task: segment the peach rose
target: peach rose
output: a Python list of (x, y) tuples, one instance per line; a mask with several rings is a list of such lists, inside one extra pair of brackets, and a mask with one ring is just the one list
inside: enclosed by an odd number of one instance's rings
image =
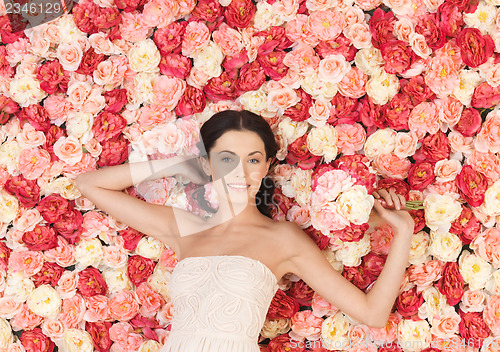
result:
[(296, 340), (302, 340), (305, 338), (311, 341), (318, 340), (321, 335), (321, 328), (323, 321), (323, 319), (315, 316), (311, 311), (307, 310), (296, 312), (291, 319), (291, 326), (290, 337)]
[(351, 26), (357, 23), (364, 23), (365, 21), (365, 15), (363, 11), (357, 6), (353, 5), (355, 6), (349, 6), (344, 9), (343, 10), (344, 18), (346, 26), (347, 27)]
[(139, 305), (135, 299), (130, 291), (124, 289), (119, 292), (112, 298), (110, 303), (111, 317), (115, 320), (123, 321), (127, 321), (133, 318), (139, 311)]
[(63, 299), (67, 299), (73, 297), (76, 293), (78, 281), (78, 276), (77, 272), (69, 271), (65, 271), (61, 276), (58, 282), (56, 289), (59, 294)]
[(317, 99), (309, 109), (310, 116), (307, 121), (312, 125), (318, 127), (324, 126), (329, 118), (330, 118), (332, 105), (330, 101), (325, 101), (321, 99)]
[(82, 48), (80, 44), (76, 42), (71, 42), (67, 43), (63, 43), (58, 46), (56, 52), (57, 57), (59, 61), (65, 70), (70, 71), (76, 71), (80, 64), (81, 60), (83, 56), (83, 52)]
[(473, 150), (473, 146), (474, 138), (472, 137), (465, 137), (460, 133), (455, 131), (451, 131), (448, 135), (448, 139), (452, 151), (460, 156), (459, 160), (463, 159), (461, 154), (470, 155)]
[(414, 33), (414, 26), (412, 22), (408, 19), (407, 18), (404, 18), (400, 19), (394, 23), (394, 29), (393, 33), (395, 34), (398, 39), (404, 41), (408, 43), (410, 42), (410, 35)]
[(9, 269), (15, 272), (20, 271), (24, 272), (28, 276), (32, 276), (39, 272), (42, 268), (44, 262), (44, 258), (42, 253), (38, 251), (20, 250), (15, 250), (11, 252), (9, 259)]
[(171, 302), (167, 302), (158, 312), (156, 316), (156, 318), (158, 321), (160, 325), (167, 326), (173, 318), (173, 303)]
[(400, 132), (396, 133), (394, 154), (400, 158), (403, 159), (407, 157), (412, 156), (415, 152), (418, 146), (418, 137), (414, 131), (407, 132), (409, 133), (404, 132)]
[(313, 314), (317, 317), (330, 316), (334, 315), (337, 311), (338, 313), (338, 308), (334, 306), (325, 299), (315, 292), (313, 296), (311, 306)]
[(496, 182), (500, 177), (500, 157), (496, 154), (490, 152), (486, 153), (482, 153), (475, 150), (473, 150), (471, 154), (467, 159), (466, 164), (471, 165), (475, 171), (480, 172), (493, 182)]
[(283, 113), (286, 108), (293, 106), (299, 102), (300, 98), (294, 90), (290, 88), (283, 88), (270, 91), (267, 97), (267, 109), (274, 112)]
[(164, 76), (162, 75), (157, 77), (154, 81), (153, 91), (155, 96), (155, 103), (161, 104), (171, 111), (175, 108), (186, 88), (186, 84), (185, 81), (174, 77)]
[(74, 81), (72, 84), (71, 81), (68, 85), (68, 89), (66, 93), (68, 97), (67, 100), (70, 104), (71, 103), (73, 108), (76, 109), (80, 108), (82, 106), (91, 90), (91, 85), (86, 82)]
[(304, 75), (308, 75), (313, 73), (317, 71), (319, 66), (320, 58), (316, 54), (314, 50), (311, 46), (303, 44), (299, 44), (293, 51), (287, 53), (283, 59), (283, 63), (290, 68), (295, 70)]
[(143, 282), (138, 287), (135, 292), (137, 299), (138, 303), (141, 305), (140, 310), (141, 315), (148, 317), (153, 317), (160, 308), (165, 304), (165, 300), (159, 293), (155, 291), (149, 286), (147, 282)]
[(91, 46), (97, 54), (112, 55), (117, 49), (110, 39), (104, 33), (100, 32), (92, 34), (91, 34), (88, 39)]
[(456, 177), (460, 172), (462, 168), (462, 164), (458, 160), (454, 159), (444, 159), (439, 161), (435, 165), (434, 170), (436, 177), (436, 181), (443, 182), (454, 181)]
[(101, 295), (93, 295), (95, 296), (86, 297), (85, 302), (87, 309), (84, 315), (84, 320), (91, 322), (104, 321), (109, 320), (111, 312), (110, 309), (110, 300), (108, 297)]
[(186, 27), (183, 39), (182, 46), (182, 55), (192, 58), (202, 49), (208, 45), (210, 38), (210, 31), (204, 22), (198, 21), (193, 21), (188, 23)]
[(387, 177), (401, 179), (405, 179), (408, 175), (409, 170), (411, 167), (411, 162), (406, 158), (401, 158), (392, 152), (388, 154), (381, 154), (376, 157), (373, 161), (373, 165), (380, 175)]
[(483, 123), (475, 141), (475, 146), (478, 151), (484, 153), (490, 152), (495, 153), (500, 153), (500, 138), (497, 137), (500, 135), (500, 116), (496, 113), (491, 112), (487, 115), (485, 123)]
[(30, 330), (34, 329), (36, 327), (41, 324), (44, 319), (43, 317), (39, 316), (34, 313), (28, 308), (27, 304), (23, 304), (21, 311), (14, 316), (10, 321), (11, 326), (13, 331)]
[(459, 332), (459, 324), (461, 320), (460, 316), (454, 309), (450, 307), (450, 309), (447, 309), (446, 312), (437, 318), (431, 318), (431, 333), (436, 336), (442, 338), (446, 338), (454, 336), (455, 334)]
[(45, 251), (44, 255), (47, 261), (54, 261), (61, 266), (66, 267), (75, 264), (74, 253), (74, 247), (68, 244), (68, 243), (62, 236), (58, 236), (58, 245), (56, 248)]
[(434, 100), (439, 113), (438, 114), (439, 120), (451, 127), (452, 127), (460, 120), (464, 106), (461, 102), (456, 99), (452, 97), (444, 97), (446, 98)]
[(78, 324), (82, 321), (86, 310), (85, 299), (80, 295), (76, 293), (73, 297), (65, 299), (63, 301), (59, 317), (59, 321), (61, 321), (66, 329), (77, 328)]
[(358, 123), (352, 124), (340, 124), (335, 126), (338, 136), (338, 141), (337, 146), (342, 153), (348, 155), (354, 154), (354, 152), (361, 150), (366, 140), (366, 132), (362, 125)]
[(42, 324), (41, 327), (43, 333), (47, 336), (52, 339), (56, 339), (61, 337), (63, 336), (66, 329), (63, 323), (57, 320), (45, 319)]
[(174, 0), (153, 0), (147, 2), (144, 6), (142, 14), (145, 21), (152, 27), (156, 27), (161, 28), (165, 27), (173, 21), (179, 14), (180, 9), (179, 2)]
[(482, 312), (485, 306), (485, 303), (487, 295), (483, 289), (472, 290), (468, 289), (465, 290), (459, 305), (461, 310), (465, 312)]
[(310, 226), (311, 224), (311, 219), (309, 209), (308, 207), (302, 207), (298, 205), (294, 205), (288, 211), (286, 216), (288, 221), (294, 222), (302, 228), (304, 229)]
[(458, 72), (454, 62), (449, 56), (436, 56), (430, 60), (428, 70), (424, 77), (426, 83), (431, 90), (436, 94), (438, 98), (443, 98), (451, 94), (460, 83)]
[(412, 266), (408, 269), (410, 281), (415, 283), (417, 286), (417, 291), (422, 291), (428, 288), (432, 285), (434, 281), (438, 280), (442, 275), (443, 263), (438, 260), (430, 260), (425, 263), (418, 265)]
[(135, 43), (150, 37), (153, 31), (153, 28), (142, 13), (136, 11), (132, 12), (126, 12), (124, 11), (121, 15), (121, 21), (119, 25), (119, 30), (122, 38), (130, 42)]
[[(319, 43), (319, 39), (315, 36), (310, 25), (309, 26), (308, 16), (301, 14), (297, 14), (292, 20), (287, 22), (285, 27), (286, 35), (290, 40), (306, 45), (315, 47)], [(263, 43), (256, 43), (257, 48)], [(247, 49), (248, 52), (248, 46)]]
[(348, 63), (343, 55), (329, 55), (319, 62), (319, 74), (322, 79), (327, 80), (332, 83), (337, 83), (341, 81), (345, 75), (351, 68), (350, 64)]
[(50, 163), (50, 155), (45, 149), (31, 148), (21, 150), (19, 157), (19, 169), (25, 178), (32, 180), (36, 179), (41, 176), (44, 171)]
[(55, 142), (53, 147), (54, 153), (60, 159), (70, 165), (74, 165), (81, 160), (83, 154), (81, 142), (77, 138), (73, 136), (67, 137), (61, 137)]
[(321, 41), (328, 41), (336, 39), (341, 32), (345, 25), (344, 16), (341, 12), (337, 11), (329, 10), (321, 11), (315, 11), (310, 14), (307, 25), (308, 25), (312, 33)]
[(427, 44), (425, 37), (423, 35), (416, 33), (411, 33), (408, 38), (411, 47), (414, 52), (420, 57), (425, 59), (426, 58), (432, 53), (432, 51)]
[(372, 37), (369, 26), (365, 23), (355, 23), (349, 27), (346, 31), (345, 36), (351, 41), (353, 46), (358, 49), (368, 48), (372, 45), (371, 40)]
[(432, 102), (422, 102), (413, 108), (408, 119), (408, 123), (410, 130), (415, 131), (418, 137), (420, 138), (424, 137), (426, 133), (435, 134), (439, 130), (440, 126), (438, 115), (438, 111), (436, 105)]
[(101, 154), (102, 150), (102, 146), (95, 137), (93, 137), (83, 145), (88, 152), (92, 157), (96, 158)]
[(212, 37), (214, 42), (220, 47), (225, 56), (233, 56), (241, 52), (242, 49), (244, 48), (243, 41), (241, 34), (236, 30), (230, 27), (224, 22), (218, 27), (218, 29), (212, 33)]
[(396, 313), (390, 313), (386, 326), (382, 328), (373, 328), (369, 327), (368, 329), (374, 341), (391, 342), (395, 340), (397, 336), (397, 329), (398, 325), (401, 320), (400, 316)]
[(40, 146), (44, 144), (46, 140), (45, 135), (42, 131), (37, 131), (34, 127), (29, 124), (25, 124), (21, 133), (16, 136), (16, 140), (17, 140), (19, 144), (23, 149), (28, 148), (34, 148)]
[(488, 228), (484, 231), (479, 233), (470, 244), (470, 248), (474, 250), (476, 254), (485, 260), (491, 263), (496, 269), (500, 268), (500, 228)]
[(104, 246), (103, 249), (103, 263), (111, 268), (117, 268), (126, 264), (128, 257), (127, 253), (121, 248), (117, 246)]
[(18, 301), (15, 297), (9, 296), (5, 296), (0, 298), (0, 317), (4, 319), (10, 319), (22, 311), (23, 303)]
[(24, 233), (25, 232), (33, 230), (35, 226), (43, 220), (42, 216), (36, 208), (32, 208), (28, 209), (21, 207), (20, 212), (20, 216), (14, 220), (14, 225), (16, 229)]
[(347, 97), (354, 98), (356, 99), (362, 97), (366, 93), (365, 88), (366, 83), (368, 78), (366, 74), (355, 66), (352, 66), (349, 72), (347, 72), (343, 78), (339, 83), (339, 90), (341, 94)]
[(500, 295), (495, 295), (488, 297), (487, 302), (483, 312), (483, 317), (485, 322), (491, 330), (494, 336), (498, 336), (500, 333)]
[(362, 10), (369, 11), (374, 9), (378, 7), (382, 2), (382, 0), (356, 0), (355, 2)]
[(371, 248), (374, 253), (378, 254), (387, 255), (389, 251), (390, 246), (394, 237), (394, 232), (392, 228), (389, 224), (385, 224), (381, 226), (376, 227), (374, 231), (370, 233), (370, 238)]

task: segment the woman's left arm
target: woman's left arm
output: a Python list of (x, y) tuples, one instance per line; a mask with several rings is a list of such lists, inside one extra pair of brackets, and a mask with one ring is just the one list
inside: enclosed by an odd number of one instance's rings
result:
[[(379, 328), (385, 327), (395, 301), (398, 295), (407, 265), (414, 225), (413, 219), (406, 210), (391, 210), (384, 208), (379, 201), (375, 200), (375, 211), (382, 221), (388, 223), (393, 227), (395, 234), (383, 270), (368, 293), (363, 292), (334, 269), (314, 242), (298, 227), (294, 227), (293, 240), (289, 242), (288, 250), (290, 254), (287, 262), (287, 269), (297, 275), (322, 297), (351, 317), (368, 326)], [(378, 191), (386, 202), (385, 206), (391, 208), (399, 202), (399, 209), (403, 203), (394, 192)]]

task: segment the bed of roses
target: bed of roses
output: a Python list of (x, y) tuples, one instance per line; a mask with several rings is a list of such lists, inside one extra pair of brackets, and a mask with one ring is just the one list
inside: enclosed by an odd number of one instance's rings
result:
[[(331, 264), (360, 289), (368, 290), (381, 272), (394, 232), (387, 224), (370, 230), (367, 222), (373, 203), (373, 190), (392, 187), (409, 201), (423, 201), (423, 209), (410, 210), (415, 222), (409, 265), (393, 312), (385, 329), (368, 328), (340, 312), (293, 275), (283, 281), (271, 305), (261, 336), (262, 351), (321, 351), (337, 343), (349, 346), (348, 350), (391, 350), (495, 351), (494, 338), (500, 334), (500, 110), (500, 13), (498, 0), (343, 0), (84, 0), (57, 20), (22, 31), (0, 6), (0, 351), (77, 351), (158, 351), (167, 338), (172, 311), (167, 283), (178, 259), (165, 245), (114, 220), (85, 199), (73, 185), (76, 174), (99, 167), (179, 154), (197, 154), (198, 127), (215, 112), (227, 109), (247, 109), (267, 118), (281, 146), (272, 175), (276, 185), (274, 219), (297, 222), (323, 251)], [(126, 191), (148, 201), (199, 211), (191, 194), (197, 190), (192, 184), (182, 187), (182, 181), (171, 178), (138, 184)], [(351, 343), (358, 340), (386, 342), (366, 345)], [(217, 202), (207, 187), (206, 196), (211, 203)]]

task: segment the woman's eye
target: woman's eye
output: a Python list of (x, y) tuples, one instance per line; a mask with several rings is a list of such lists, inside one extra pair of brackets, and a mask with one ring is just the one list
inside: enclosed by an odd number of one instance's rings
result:
[(221, 159), (223, 162), (231, 162), (232, 159), (229, 157), (225, 157)]
[(250, 162), (253, 163), (257, 163), (260, 161), (257, 159), (250, 159)]

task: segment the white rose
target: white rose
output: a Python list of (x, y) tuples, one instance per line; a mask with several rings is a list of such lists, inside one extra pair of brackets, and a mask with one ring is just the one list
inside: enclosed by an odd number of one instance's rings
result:
[(448, 308), (446, 297), (437, 290), (436, 287), (431, 286), (427, 288), (422, 291), (422, 295), (424, 299), (424, 303), (419, 307), (418, 312), (418, 316), (422, 319), (426, 319), (434, 316), (441, 315), (444, 311), (447, 306)]
[(451, 226), (451, 224), (461, 213), (462, 209), (460, 203), (448, 195), (430, 194), (424, 199), (425, 217), (427, 226), (432, 230), (439, 232), (448, 232)]
[(139, 104), (143, 103), (146, 104), (155, 104), (154, 84), (157, 74), (148, 72), (139, 72), (134, 78), (134, 88), (131, 93), (131, 99), (134, 103)]
[(151, 274), (147, 280), (147, 282), (153, 290), (161, 294), (166, 301), (169, 302), (171, 301), (170, 292), (170, 287), (171, 273), (168, 269), (164, 268), (160, 265), (156, 265), (152, 275)]
[(67, 329), (64, 333), (60, 346), (58, 345), (60, 352), (93, 352), (94, 350), (93, 341), (91, 335), (86, 331), (78, 329)]
[(409, 256), (409, 260), (410, 264), (415, 265), (422, 264), (428, 260), (428, 255), (426, 254), (428, 245), (430, 240), (429, 235), (425, 231), (421, 231), (411, 236), (411, 244)]
[(393, 152), (395, 147), (396, 136), (396, 132), (388, 127), (384, 129), (380, 129), (376, 131), (367, 138), (365, 144), (364, 149), (364, 153), (368, 158), (372, 160), (379, 155), (384, 154), (389, 154)]
[(460, 256), (459, 261), (459, 270), (465, 282), (468, 283), (471, 290), (475, 290), (484, 288), (492, 273), (493, 268), (489, 263), (480, 257), (475, 254), (473, 254), (466, 250), (464, 250)]
[(48, 184), (46, 189), (47, 193), (56, 193), (60, 194), (64, 198), (70, 200), (74, 200), (80, 197), (82, 195), (76, 187), (74, 180), (64, 176), (62, 176), (53, 180)]
[(141, 239), (138, 243), (136, 250), (135, 250), (137, 254), (150, 259), (155, 260), (159, 260), (162, 253), (165, 249), (165, 245), (160, 241), (152, 237), (146, 236)]
[(356, 242), (343, 242), (342, 247), (335, 252), (336, 258), (341, 261), (343, 265), (350, 266), (357, 266), (361, 264), (362, 257), (366, 255), (371, 251), (370, 238), (369, 234), (365, 232), (365, 234), (361, 240)]
[(490, 186), (485, 193), (485, 198), (483, 203), (480, 207), (482, 211), (486, 214), (490, 216), (500, 216), (500, 180), (498, 180)]
[(82, 32), (75, 24), (73, 16), (69, 14), (67, 14), (58, 18), (56, 23), (59, 30), (59, 36), (61, 40), (61, 43), (69, 43), (78, 41), (79, 38), (86, 37), (86, 33)]
[(373, 74), (367, 82), (365, 86), (366, 92), (369, 97), (372, 98), (374, 104), (382, 105), (385, 104), (393, 98), (399, 91), (400, 86), (399, 81), (396, 75), (387, 73), (385, 70), (381, 69), (373, 73)]
[(339, 213), (353, 223), (359, 225), (367, 222), (374, 203), (374, 197), (368, 194), (366, 188), (360, 185), (355, 185), (338, 197), (337, 202)]
[(253, 20), (254, 24), (253, 25), (257, 30), (262, 31), (267, 29), (272, 26), (279, 26), (283, 24), (283, 20), (273, 11), (273, 5), (263, 1), (258, 3), (257, 4), (257, 8)]
[(19, 144), (16, 140), (10, 140), (0, 145), (0, 166), (5, 167), (10, 174), (15, 175), (19, 175), (18, 164), (19, 156), (22, 150), (21, 146)]
[(122, 266), (124, 267), (108, 270), (104, 269), (102, 272), (103, 277), (108, 285), (108, 293), (111, 294), (116, 293), (124, 289), (131, 290), (132, 288), (132, 284), (129, 279), (127, 273), (127, 266)]
[(92, 131), (91, 130), (94, 122), (93, 116), (91, 113), (85, 112), (76, 111), (71, 114), (66, 122), (66, 129), (69, 136), (73, 136), (77, 138), (80, 138)]
[(482, 80), (481, 75), (476, 71), (463, 69), (459, 71), (459, 76), (460, 82), (455, 89), (452, 94), (453, 98), (454, 97), (467, 107), (470, 107), (471, 100), (475, 89), (479, 84)]
[(203, 72), (212, 78), (217, 77), (222, 73), (221, 65), (224, 58), (224, 56), (219, 46), (212, 41), (210, 41), (209, 44), (198, 53), (194, 57), (194, 62), (193, 66), (197, 69)]
[(266, 318), (262, 329), (260, 333), (263, 337), (271, 339), (279, 335), (286, 333), (290, 330), (290, 319), (270, 319)]
[(138, 350), (138, 352), (159, 352), (161, 349), (162, 345), (156, 341), (154, 340), (145, 340), (140, 346)]
[(130, 49), (128, 53), (128, 58), (130, 67), (133, 71), (140, 72), (153, 72), (158, 70), (158, 66), (161, 60), (161, 55), (153, 40), (148, 38), (134, 44)]
[[(499, 295), (500, 293), (500, 268), (499, 270), (495, 270), (492, 274), (490, 278), (487, 282), (485, 286), (485, 290), (491, 295)], [(478, 311), (482, 311), (483, 306), (482, 308)], [(461, 310), (465, 311), (464, 309)]]
[(321, 127), (316, 127), (311, 130), (307, 137), (307, 146), (311, 154), (319, 156), (324, 156), (326, 163), (330, 162), (335, 159), (338, 153), (338, 149), (336, 145), (338, 141), (338, 134), (336, 129), (328, 124)]
[(324, 80), (318, 75), (318, 72), (314, 72), (313, 74), (307, 76), (301, 77), (300, 82), (301, 87), (305, 92), (309, 94), (315, 99), (324, 98), (322, 99), (330, 100), (337, 94), (338, 90), (338, 84)]
[(0, 221), (8, 224), (16, 218), (19, 211), (19, 202), (16, 196), (11, 195), (6, 191), (0, 188)]
[(287, 144), (291, 143), (297, 139), (301, 137), (307, 132), (309, 125), (306, 121), (302, 121), (298, 122), (292, 120), (288, 117), (284, 117), (278, 124), (278, 132), (285, 140)]
[(479, 29), (483, 35), (491, 33), (495, 29), (496, 25), (495, 23), (496, 21), (497, 8), (494, 6), (485, 2), (480, 1), (476, 9), (473, 13), (464, 13), (463, 16), (464, 21), (468, 27), (471, 27)]
[(446, 262), (456, 261), (461, 251), (463, 243), (457, 235), (449, 232), (439, 233), (431, 230), (430, 234), (431, 242), (429, 246), (429, 253), (439, 260)]
[(77, 270), (82, 270), (87, 267), (91, 266), (98, 267), (101, 262), (103, 256), (103, 252), (102, 245), (99, 239), (95, 238), (90, 239), (82, 239), (75, 247), (74, 257), (75, 256)]
[(430, 327), (427, 321), (425, 320), (414, 321), (409, 319), (402, 319), (398, 325), (398, 335), (397, 339), (401, 348), (405, 351), (419, 351), (426, 348), (430, 343), (432, 337), (430, 331)]
[(62, 299), (55, 289), (48, 285), (41, 285), (33, 290), (29, 296), (27, 300), (27, 304), (30, 310), (34, 313), (40, 316), (51, 319), (57, 319), (59, 314), (62, 303)]
[(14, 336), (12, 332), (12, 329), (10, 325), (5, 319), (1, 318), (0, 319), (0, 349), (6, 349), (14, 343)]
[(40, 88), (40, 82), (34, 77), (27, 75), (16, 76), (10, 81), (9, 94), (10, 92), (10, 97), (22, 107), (26, 107), (32, 104), (36, 104), (38, 103), (47, 96), (47, 93)]
[(323, 321), (321, 331), (321, 342), (323, 347), (332, 350), (345, 350), (349, 343), (348, 334), (350, 328), (350, 324), (344, 313), (339, 311), (334, 315), (330, 316)]
[(261, 87), (259, 90), (249, 91), (241, 95), (238, 99), (239, 103), (243, 105), (244, 109), (258, 114), (262, 111), (266, 109), (267, 105), (267, 96)]
[(295, 192), (295, 199), (300, 206), (306, 206), (309, 202), (311, 198), (312, 191), (311, 190), (311, 182), (312, 170), (303, 170), (299, 168), (296, 168), (293, 173), (291, 177), (291, 185)]
[(354, 61), (357, 67), (368, 75), (371, 76), (376, 72), (380, 71), (385, 62), (381, 54), (380, 50), (372, 46), (369, 48), (364, 48), (357, 51)]
[(35, 288), (33, 281), (21, 272), (17, 272), (13, 273), (10, 273), (7, 275), (6, 284), (4, 292), (3, 291), (4, 296), (9, 296), (13, 297), (17, 301), (23, 303), (27, 300), (30, 294)]

